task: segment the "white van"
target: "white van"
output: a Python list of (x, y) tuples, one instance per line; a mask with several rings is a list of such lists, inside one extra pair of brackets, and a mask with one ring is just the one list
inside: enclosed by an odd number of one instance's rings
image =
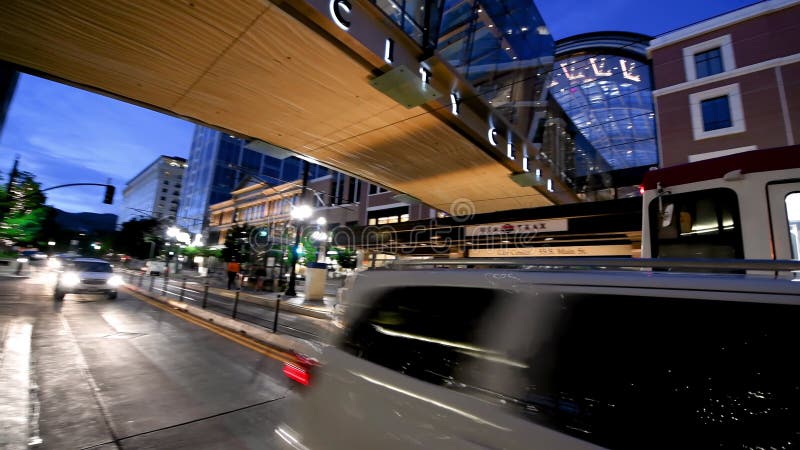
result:
[[(479, 268), (404, 268), (361, 272), (349, 293), (343, 335), (316, 355), (306, 355), (285, 367), (284, 374), (306, 385), (290, 419), (275, 430), (288, 448), (379, 449), (383, 450), (417, 448), (447, 449), (720, 448), (789, 448), (796, 444), (800, 427), (800, 360), (796, 356), (800, 333), (800, 285), (784, 277), (713, 273), (692, 273), (614, 268), (624, 265), (666, 264), (655, 260), (631, 259), (587, 262), (525, 258), (492, 263), (476, 260), (438, 261), (431, 264), (471, 264)], [(796, 262), (775, 263), (778, 269), (800, 269)]]

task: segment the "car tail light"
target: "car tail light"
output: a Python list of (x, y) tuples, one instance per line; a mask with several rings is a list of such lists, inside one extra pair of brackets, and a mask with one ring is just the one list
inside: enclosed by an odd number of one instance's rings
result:
[(318, 366), (319, 362), (315, 359), (299, 354), (295, 354), (295, 360), (291, 362), (285, 362), (283, 369), (283, 373), (289, 378), (301, 384), (306, 385), (310, 384), (310, 377), (312, 368)]

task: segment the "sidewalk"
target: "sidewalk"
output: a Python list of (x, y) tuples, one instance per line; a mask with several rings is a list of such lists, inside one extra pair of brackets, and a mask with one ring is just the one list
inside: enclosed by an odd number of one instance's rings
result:
[(194, 271), (185, 270), (171, 276), (171, 280), (180, 280), (184, 279), (202, 285), (208, 283), (210, 292), (220, 296), (233, 299), (238, 291), (242, 301), (263, 305), (273, 304), (280, 300), (280, 307), (295, 313), (323, 319), (332, 319), (337, 301), (337, 290), (342, 284), (343, 279), (330, 279), (326, 281), (325, 293), (322, 300), (307, 300), (303, 291), (304, 284), (303, 280), (298, 280), (296, 284), (297, 297), (286, 297), (283, 292), (257, 291), (248, 286), (241, 289), (227, 289), (227, 276), (223, 273), (213, 273), (203, 277)]

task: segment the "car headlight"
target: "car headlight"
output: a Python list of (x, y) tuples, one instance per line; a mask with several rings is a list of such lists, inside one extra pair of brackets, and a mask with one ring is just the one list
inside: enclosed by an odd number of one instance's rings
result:
[(50, 259), (47, 261), (47, 265), (49, 268), (56, 269), (60, 268), (62, 265), (61, 261), (57, 259)]
[(107, 284), (113, 287), (117, 287), (123, 284), (123, 280), (121, 276), (117, 275), (113, 275), (108, 279)]
[(19, 257), (15, 260), (20, 263), (25, 263), (29, 261), (29, 259), (25, 257)]
[(64, 286), (68, 287), (72, 287), (77, 286), (80, 282), (80, 278), (78, 274), (73, 272), (67, 272), (62, 275), (61, 282)]

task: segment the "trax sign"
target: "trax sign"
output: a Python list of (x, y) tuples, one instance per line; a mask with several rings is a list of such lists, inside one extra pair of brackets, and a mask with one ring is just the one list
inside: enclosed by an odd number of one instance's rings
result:
[(477, 236), (503, 235), (516, 234), (526, 234), (542, 232), (560, 232), (568, 230), (568, 224), (567, 219), (550, 219), (552, 220), (529, 221), (523, 221), (503, 223), (498, 223), (469, 226), (465, 228), (466, 236), (472, 237)]

